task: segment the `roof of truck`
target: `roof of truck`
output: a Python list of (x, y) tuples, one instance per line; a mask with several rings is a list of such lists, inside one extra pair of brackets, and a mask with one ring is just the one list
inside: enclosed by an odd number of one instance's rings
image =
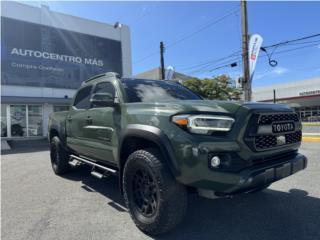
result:
[(101, 74), (97, 75), (96, 75), (82, 82), (81, 86), (85, 85), (91, 82), (92, 81), (96, 80), (102, 77), (107, 77), (120, 78), (120, 74), (119, 74), (115, 72), (108, 72), (104, 73)]

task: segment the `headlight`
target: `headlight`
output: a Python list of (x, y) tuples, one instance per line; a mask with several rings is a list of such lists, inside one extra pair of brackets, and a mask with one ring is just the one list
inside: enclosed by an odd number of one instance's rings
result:
[(177, 115), (172, 117), (172, 122), (182, 127), (187, 128), (190, 132), (200, 134), (210, 134), (214, 131), (221, 131), (225, 132), (230, 131), (234, 120), (233, 118), (225, 116), (211, 115)]

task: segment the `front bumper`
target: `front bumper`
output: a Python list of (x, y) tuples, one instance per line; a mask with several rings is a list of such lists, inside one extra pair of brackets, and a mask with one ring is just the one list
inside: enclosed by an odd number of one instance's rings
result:
[(294, 174), (299, 171), (304, 169), (307, 165), (307, 158), (301, 154), (297, 154), (291, 158), (284, 161), (273, 163), (268, 162), (243, 169), (242, 171), (235, 173), (215, 171), (206, 172), (200, 176), (198, 174), (196, 178), (197, 179), (189, 177), (190, 182), (184, 182), (184, 184), (200, 189), (212, 190), (216, 193), (231, 195), (243, 192), (247, 192), (254, 189), (261, 187), (279, 180)]
[(239, 181), (235, 186), (225, 190), (224, 193), (231, 194), (249, 191), (274, 182), (294, 174), (299, 171), (305, 169), (307, 166), (307, 158), (301, 154), (297, 154), (294, 158), (280, 163), (276, 163), (272, 165), (264, 166), (259, 166), (244, 170), (244, 171), (240, 172), (241, 177)]

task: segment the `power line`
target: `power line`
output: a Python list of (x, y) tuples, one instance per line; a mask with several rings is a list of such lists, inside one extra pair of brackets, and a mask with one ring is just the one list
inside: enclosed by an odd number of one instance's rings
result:
[[(212, 69), (208, 69), (208, 67), (204, 68), (206, 69), (201, 69), (190, 72), (189, 74), (194, 73), (198, 73), (198, 72), (202, 73), (211, 72), (215, 70), (217, 70), (225, 67), (229, 67), (234, 61), (229, 60), (229, 62), (227, 63), (220, 63), (222, 64), (215, 67), (211, 66), (212, 67), (213, 67)], [(282, 54), (290, 52), (295, 51), (302, 49), (313, 47), (319, 45), (317, 44), (309, 44), (309, 45), (298, 47), (281, 51), (278, 52), (273, 55), (282, 55)], [(260, 58), (268, 57), (265, 55), (260, 55), (259, 58), (262, 57)], [(237, 63), (240, 63), (242, 61), (237, 61)]]
[(226, 61), (220, 62), (219, 64), (209, 65), (201, 67), (197, 68), (199, 69), (192, 70), (186, 73), (191, 74), (192, 74), (204, 72), (210, 72), (214, 68), (218, 68), (225, 65), (230, 65), (235, 62), (238, 62), (239, 61), (239, 57), (234, 57), (236, 58), (229, 59)]
[(280, 55), (278, 54), (289, 52), (298, 50), (311, 47), (317, 46), (319, 44), (311, 44), (304, 46), (290, 49), (286, 50), (280, 51), (274, 54), (275, 55)]
[[(233, 14), (239, 11), (239, 8), (235, 8), (237, 9), (234, 9), (230, 12), (217, 19), (212, 19), (214, 20), (210, 21), (203, 26), (189, 34), (188, 34), (181, 38), (171, 43), (167, 44), (166, 49), (170, 47), (172, 47), (190, 38), (195, 35), (212, 26), (222, 21)], [(151, 57), (155, 55), (160, 53), (160, 51), (155, 51), (138, 60), (134, 62), (136, 64), (142, 62)]]
[(216, 67), (208, 71), (211, 72), (212, 72), (212, 71), (227, 67), (235, 67), (239, 64), (236, 62), (233, 63), (224, 65)]
[(232, 57), (235, 56), (237, 56), (240, 52), (241, 51), (236, 51), (231, 54), (225, 57), (223, 57), (216, 59), (212, 59), (208, 60), (198, 63), (195, 64), (183, 65), (186, 66), (180, 69), (184, 70), (182, 69), (187, 69), (194, 68), (206, 65), (214, 63), (219, 62)]
[(155, 55), (160, 53), (159, 49), (158, 51), (153, 52), (148, 55), (147, 55), (144, 57), (134, 62), (136, 64), (142, 62), (147, 59)]
[(172, 47), (188, 39), (202, 31), (220, 22), (230, 16), (239, 11), (239, 8), (236, 8), (231, 11), (223, 16), (217, 19), (212, 22), (210, 22), (206, 24), (202, 27), (201, 27), (197, 30), (173, 42), (168, 44), (167, 48)]
[(289, 43), (286, 45), (298, 45), (302, 44), (315, 43), (320, 43), (320, 39), (318, 40), (303, 42), (293, 43)]
[(320, 36), (320, 34), (316, 34), (308, 36), (295, 39), (286, 41), (271, 45), (267, 46), (264, 46), (265, 49), (275, 47), (282, 45), (284, 45), (290, 43), (299, 41), (308, 39), (318, 37)]
[[(284, 53), (315, 46), (320, 42), (320, 40), (301, 42), (297, 42), (304, 40), (320, 36), (320, 34), (316, 34), (314, 35), (308, 36), (292, 40), (287, 40), (289, 41), (282, 42), (264, 47), (265, 48), (269, 48), (273, 47), (275, 48), (273, 51), (272, 55), (278, 55)], [(212, 63), (218, 62), (229, 58), (232, 56), (238, 55), (240, 58), (240, 51), (239, 51), (234, 52), (234, 53), (222, 58), (204, 62), (199, 64), (194, 65), (190, 67), (182, 68), (182, 70), (185, 69), (190, 68), (188, 69), (196, 68), (195, 70), (188, 72), (190, 73), (205, 72), (210, 72), (209, 67), (213, 68)], [(281, 45), (289, 45), (287, 46), (294, 45), (301, 45), (304, 44), (310, 44), (308, 45), (299, 47), (285, 50), (281, 51), (275, 52), (276, 48)], [(221, 67), (230, 65), (233, 61), (237, 60), (233, 58), (229, 60), (228, 59), (229, 63), (226, 64), (222, 63), (220, 64), (224, 64), (224, 65), (216, 67), (218, 69)], [(258, 57), (269, 57), (266, 55), (261, 55)]]

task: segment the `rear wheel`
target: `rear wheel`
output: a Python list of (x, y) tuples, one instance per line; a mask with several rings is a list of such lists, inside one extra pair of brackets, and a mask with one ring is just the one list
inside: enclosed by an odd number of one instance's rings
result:
[(168, 168), (161, 160), (161, 156), (156, 149), (148, 149), (144, 150), (138, 150), (130, 155), (126, 163), (124, 170), (123, 181), (124, 197), (131, 216), (137, 227), (148, 234), (154, 235), (164, 233), (175, 227), (183, 218), (185, 214), (187, 206), (187, 192), (184, 186), (177, 182), (170, 173)]
[(63, 147), (59, 138), (60, 137), (54, 136), (51, 140), (50, 148), (50, 152), (51, 162), (52, 168), (55, 174), (60, 175), (69, 172), (71, 169), (71, 167), (68, 162), (69, 161), (69, 157), (67, 152)]

